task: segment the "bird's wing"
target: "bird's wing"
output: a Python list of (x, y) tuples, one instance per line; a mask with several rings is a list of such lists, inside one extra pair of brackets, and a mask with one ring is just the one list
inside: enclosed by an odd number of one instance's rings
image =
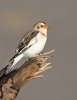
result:
[(15, 51), (16, 53), (14, 57), (9, 61), (11, 61), (15, 58), (26, 50), (30, 47), (35, 43), (37, 42), (36, 37), (39, 32), (40, 31), (35, 30), (31, 30), (31, 31), (24, 35), (20, 42)]

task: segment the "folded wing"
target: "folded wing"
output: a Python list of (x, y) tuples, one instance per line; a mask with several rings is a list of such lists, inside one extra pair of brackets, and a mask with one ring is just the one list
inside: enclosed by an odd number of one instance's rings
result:
[(15, 51), (17, 53), (13, 56), (15, 57), (13, 57), (9, 60), (11, 61), (19, 55), (23, 53), (23, 52), (29, 48), (35, 43), (37, 42), (36, 37), (39, 32), (40, 31), (35, 30), (31, 30), (31, 31), (24, 35), (20, 42)]

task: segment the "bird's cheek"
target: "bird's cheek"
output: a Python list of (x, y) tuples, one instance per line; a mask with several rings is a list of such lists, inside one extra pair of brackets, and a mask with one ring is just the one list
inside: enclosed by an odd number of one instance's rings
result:
[(40, 29), (39, 25), (38, 27), (37, 25), (37, 29)]

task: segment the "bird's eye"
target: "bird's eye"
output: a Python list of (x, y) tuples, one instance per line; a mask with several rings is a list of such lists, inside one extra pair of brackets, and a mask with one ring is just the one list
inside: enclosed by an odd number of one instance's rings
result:
[(40, 26), (43, 27), (43, 25)]

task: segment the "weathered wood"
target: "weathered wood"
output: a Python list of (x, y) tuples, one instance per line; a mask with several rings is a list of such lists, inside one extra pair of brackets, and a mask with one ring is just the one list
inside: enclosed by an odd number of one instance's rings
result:
[[(24, 84), (27, 84), (25, 83), (34, 78), (42, 77), (40, 76), (35, 76), (38, 74), (50, 68), (51, 68), (50, 63), (46, 63), (47, 59), (51, 58), (50, 57), (45, 55), (49, 54), (47, 53), (45, 54), (38, 55), (38, 56), (27, 61), (20, 67), (19, 68), (12, 71), (8, 73), (6, 73), (7, 69), (7, 67), (6, 67), (0, 71), (0, 100), (14, 100), (18, 94), (19, 91)], [(52, 52), (48, 52), (50, 53)]]

